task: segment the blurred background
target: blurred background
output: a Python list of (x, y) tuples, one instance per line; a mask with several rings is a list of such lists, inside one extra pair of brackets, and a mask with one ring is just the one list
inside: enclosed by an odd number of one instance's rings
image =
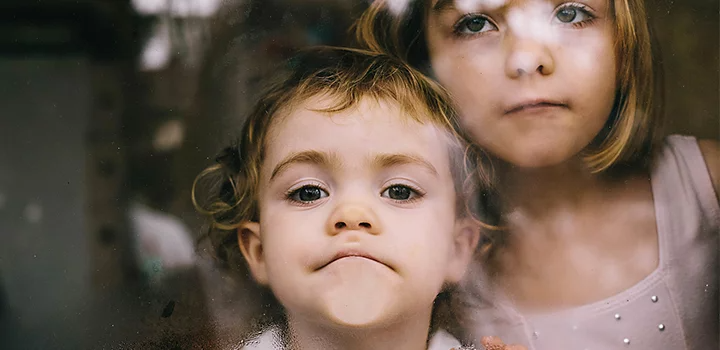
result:
[[(214, 266), (207, 246), (195, 243), (205, 224), (192, 208), (190, 190), (195, 175), (213, 162), (213, 156), (239, 132), (242, 116), (254, 100), (263, 76), (295, 49), (306, 45), (348, 43), (347, 28), (367, 4), (367, 0), (3, 0), (0, 4), (0, 349), (145, 349), (235, 349), (233, 337), (242, 327), (243, 316), (253, 304), (243, 296), (243, 286)], [(720, 140), (719, 4), (717, 0), (647, 1), (661, 51), (664, 72), (667, 131)]]

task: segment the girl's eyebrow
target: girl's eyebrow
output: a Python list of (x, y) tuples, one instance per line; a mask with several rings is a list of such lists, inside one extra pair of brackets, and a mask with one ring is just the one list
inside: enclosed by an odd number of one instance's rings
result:
[[(500, 11), (498, 10), (506, 9), (514, 4), (516, 4), (520, 1), (514, 0), (495, 0), (491, 1), (483, 0), (466, 1), (458, 7), (456, 0), (439, 0), (432, 8), (432, 12), (438, 14), (447, 11), (455, 10), (461, 12), (467, 12), (473, 10), (479, 10), (479, 9)], [(546, 2), (552, 3), (554, 0), (546, 0)]]
[(454, 9), (455, 8), (454, 4), (454, 0), (438, 0), (438, 1), (433, 7), (433, 12), (442, 12), (446, 10)]
[(270, 180), (271, 181), (293, 164), (298, 163), (314, 164), (329, 168), (336, 168), (340, 166), (341, 161), (337, 155), (333, 153), (328, 153), (311, 150), (306, 151), (296, 152), (289, 155), (279, 162), (271, 173)]
[(434, 175), (439, 177), (439, 174), (435, 167), (428, 161), (419, 155), (411, 154), (379, 154), (374, 156), (372, 163), (379, 168), (385, 168), (400, 165), (417, 165), (424, 168)]

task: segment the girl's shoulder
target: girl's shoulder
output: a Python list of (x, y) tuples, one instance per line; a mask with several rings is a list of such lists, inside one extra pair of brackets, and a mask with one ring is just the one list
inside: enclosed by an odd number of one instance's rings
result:
[(690, 200), (699, 204), (702, 211), (717, 219), (720, 214), (720, 207), (718, 207), (718, 180), (720, 176), (720, 148), (717, 141), (705, 140), (697, 140), (694, 136), (676, 135), (671, 135), (666, 137), (656, 153), (651, 172), (653, 190), (654, 194), (666, 195), (675, 201)]
[(711, 178), (713, 183), (716, 195), (720, 198), (720, 142), (717, 140), (703, 139), (705, 140), (697, 140), (698, 146), (703, 156)]

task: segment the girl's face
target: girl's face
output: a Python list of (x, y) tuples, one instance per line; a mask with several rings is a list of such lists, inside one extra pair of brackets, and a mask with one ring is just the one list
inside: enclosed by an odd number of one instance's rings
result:
[(268, 284), (285, 309), (291, 321), (342, 327), (382, 327), (412, 319), (428, 322), (433, 301), (445, 282), (456, 282), (464, 271), (471, 256), (478, 229), (469, 219), (457, 219), (455, 209), (456, 197), (448, 152), (447, 137), (430, 123), (421, 124), (404, 115), (394, 104), (365, 100), (355, 107), (332, 115), (315, 111), (327, 107), (326, 101), (314, 98), (279, 119), (269, 132), (259, 188), (260, 223), (247, 223), (245, 237), (241, 240), (244, 254), (257, 281)]
[(616, 74), (614, 40), (614, 23), (607, 0), (582, 0), (578, 2), (527, 0), (433, 0), (428, 4), (426, 37), (434, 75), (452, 94), (459, 108), (463, 124), (476, 142), (497, 157), (519, 167), (539, 167), (555, 165), (571, 158), (587, 147), (604, 126), (611, 112), (616, 92)]

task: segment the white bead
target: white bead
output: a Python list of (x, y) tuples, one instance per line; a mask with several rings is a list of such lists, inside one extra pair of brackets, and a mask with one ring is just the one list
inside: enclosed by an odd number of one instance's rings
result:
[(627, 345), (631, 344), (630, 343), (630, 340), (627, 338), (626, 338), (622, 341)]
[(620, 320), (621, 319), (621, 315), (619, 314), (615, 314), (614, 317), (616, 320)]
[(651, 298), (651, 301), (655, 303), (656, 302), (659, 300), (657, 296), (653, 295)]
[(665, 326), (664, 324), (660, 324), (659, 323), (658, 328), (660, 331), (664, 331), (665, 330)]

